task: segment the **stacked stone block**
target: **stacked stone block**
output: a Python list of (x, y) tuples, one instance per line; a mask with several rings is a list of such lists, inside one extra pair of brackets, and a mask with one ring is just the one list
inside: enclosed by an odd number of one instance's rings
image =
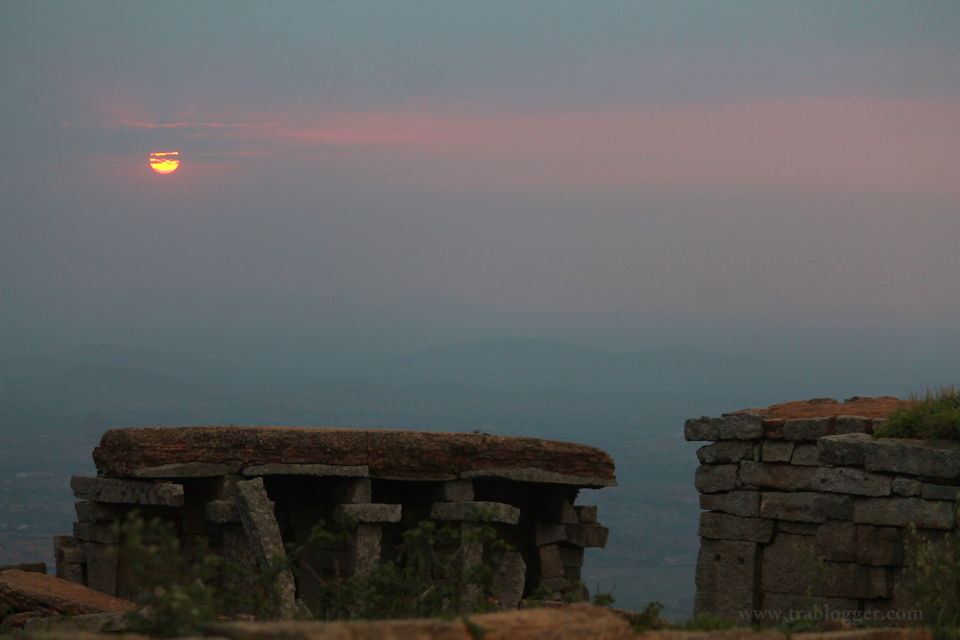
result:
[[(521, 598), (545, 589), (559, 599), (575, 591), (585, 596), (579, 581), (584, 547), (604, 547), (609, 532), (597, 522), (596, 506), (573, 506), (581, 487), (600, 488), (614, 483), (611, 463), (609, 477), (580, 477), (532, 467), (421, 473), (406, 468), (402, 474), (363, 464), (332, 464), (328, 454), (321, 462), (209, 462), (200, 451), (198, 460), (124, 467), (122, 477), (105, 477), (104, 471), (121, 476), (105, 464), (99, 477), (73, 477), (71, 485), (77, 499), (73, 536), (56, 536), (57, 575), (112, 595), (133, 598), (139, 588), (134, 571), (122, 565), (119, 526), (131, 511), (172, 524), (183, 549), (202, 542), (228, 559), (253, 569), (266, 567), (273, 558), (284, 556), (286, 543), (305, 544), (315, 524), (348, 521), (354, 525), (350, 540), (333, 548), (311, 549), (303, 561), (312, 567), (295, 578), (287, 571), (276, 578), (282, 615), (294, 616), (299, 598), (309, 606), (326, 579), (369, 573), (380, 562), (391, 557), (401, 534), (427, 519), (461, 530), (460, 571), (483, 559), (484, 551), (471, 542), (472, 527), (491, 525), (514, 549), (497, 569), (497, 597), (503, 608), (516, 607)], [(165, 447), (180, 449), (177, 428), (171, 428)], [(254, 441), (258, 434), (231, 434)], [(330, 435), (316, 429), (318, 440)]]
[(686, 440), (713, 442), (697, 450), (700, 465), (695, 478), (702, 510), (699, 529), (701, 544), (697, 568), (695, 612), (740, 619), (749, 610), (776, 609), (783, 613), (816, 604), (823, 609), (850, 610), (909, 608), (902, 579), (910, 554), (908, 528), (915, 527), (921, 535), (936, 539), (957, 525), (955, 517), (960, 481), (960, 443), (874, 438), (871, 434), (882, 420), (872, 417), (837, 415), (784, 419), (741, 412), (714, 418), (689, 419), (684, 427)]

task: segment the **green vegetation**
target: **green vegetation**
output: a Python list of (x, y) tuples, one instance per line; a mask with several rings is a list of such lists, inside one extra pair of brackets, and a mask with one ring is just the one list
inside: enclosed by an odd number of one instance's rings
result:
[(894, 411), (875, 433), (875, 437), (916, 438), (936, 438), (960, 440), (960, 389), (950, 386), (934, 391), (928, 391), (923, 394), (912, 395), (909, 399), (910, 406)]
[[(375, 619), (466, 615), (493, 610), (497, 602), (492, 598), (497, 570), (510, 548), (490, 526), (440, 526), (428, 521), (403, 534), (395, 556), (366, 575), (322, 577), (321, 571), (311, 565), (311, 557), (320, 550), (342, 547), (355, 523), (343, 523), (333, 530), (316, 525), (305, 544), (290, 547), (286, 559), (275, 558), (268, 570), (254, 570), (226, 560), (202, 542), (183, 550), (170, 524), (159, 520), (145, 520), (133, 513), (121, 526), (121, 566), (132, 574), (142, 587), (136, 598), (141, 607), (129, 615), (130, 630), (160, 637), (191, 636), (221, 615), (269, 619), (277, 617), (280, 605), (276, 579), (282, 571), (307, 572), (321, 585), (311, 601), (312, 612), (301, 606), (302, 617), (326, 620), (359, 618)], [(470, 629), (476, 637), (482, 637), (482, 628)]]
[[(960, 639), (960, 528), (951, 529), (941, 541), (935, 541), (918, 533), (915, 526), (911, 526), (908, 545), (916, 560), (905, 574), (905, 584), (912, 601), (923, 614), (922, 624), (932, 630), (935, 640)], [(960, 507), (956, 515), (960, 518)]]

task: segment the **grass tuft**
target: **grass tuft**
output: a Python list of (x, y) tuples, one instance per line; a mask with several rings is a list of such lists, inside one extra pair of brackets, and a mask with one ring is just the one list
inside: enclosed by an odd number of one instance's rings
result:
[(878, 437), (938, 439), (960, 440), (960, 390), (953, 386), (947, 386), (935, 391), (929, 390), (922, 394), (913, 394), (908, 398), (909, 406), (893, 412), (874, 435)]

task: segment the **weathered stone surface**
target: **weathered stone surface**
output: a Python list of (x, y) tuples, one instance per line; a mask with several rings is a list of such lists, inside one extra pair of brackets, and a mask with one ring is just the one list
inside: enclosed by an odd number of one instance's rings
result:
[(366, 504), (343, 504), (337, 505), (335, 512), (338, 517), (346, 516), (360, 523), (395, 523), (401, 521), (402, 511), (402, 504), (395, 504), (370, 503)]
[(369, 468), (365, 465), (312, 464), (308, 463), (275, 463), (271, 464), (246, 465), (242, 470), (243, 475), (248, 476), (291, 475), (302, 475), (324, 477), (330, 476), (339, 477), (358, 477), (363, 478), (369, 476)]
[(510, 551), (505, 554), (502, 563), (497, 569), (494, 581), (493, 595), (498, 601), (501, 609), (506, 610), (514, 609), (519, 605), (525, 587), (526, 571), (526, 565), (520, 552), (516, 551)]
[(130, 476), (137, 478), (168, 478), (211, 477), (237, 473), (240, 469), (240, 463), (227, 464), (221, 463), (186, 462), (159, 465), (134, 469)]
[(111, 524), (93, 523), (73, 522), (73, 535), (76, 539), (81, 541), (114, 544), (119, 542), (119, 529)]
[(866, 566), (851, 562), (821, 562), (823, 555), (816, 543), (816, 537), (779, 534), (774, 542), (764, 548), (762, 555), (762, 586), (764, 591), (790, 594), (807, 593), (832, 597), (857, 598), (868, 598), (887, 597), (890, 587), (889, 576), (886, 568)]
[(695, 478), (695, 486), (700, 493), (714, 493), (731, 491), (740, 487), (740, 481), (738, 475), (738, 465), (732, 464), (722, 464), (720, 465), (702, 465), (697, 468)]
[(828, 596), (865, 599), (890, 597), (892, 586), (889, 568), (846, 562), (825, 562), (823, 570), (823, 577), (818, 590), (824, 595)]
[(933, 500), (957, 500), (960, 493), (960, 487), (956, 486), (942, 485), (927, 483), (922, 483), (920, 494), (924, 499)]
[(359, 524), (353, 539), (353, 545), (350, 558), (354, 573), (358, 575), (367, 575), (374, 569), (379, 562), (381, 557), (382, 527), (374, 524)]
[(86, 569), (86, 586), (111, 596), (115, 596), (117, 592), (117, 581), (119, 552), (117, 546), (97, 543), (81, 543), (81, 547), (84, 551), (87, 562)]
[(760, 513), (760, 491), (732, 491), (727, 493), (705, 494), (700, 495), (700, 508), (705, 510), (716, 511), (743, 517), (758, 517)]
[(817, 444), (813, 443), (796, 442), (790, 462), (792, 465), (809, 466), (817, 466), (819, 463), (818, 459)]
[[(275, 559), (285, 559), (286, 555), (278, 524), (273, 511), (272, 504), (267, 495), (262, 478), (258, 478), (252, 480), (238, 482), (236, 486), (236, 502), (243, 526), (261, 569), (269, 569)], [(277, 577), (277, 587), (280, 605), (280, 616), (291, 617), (296, 613), (294, 580), (290, 570), (283, 570)]]
[(738, 540), (756, 542), (767, 542), (771, 539), (773, 531), (773, 524), (771, 520), (756, 518), (743, 518), (722, 513), (704, 512), (700, 516), (699, 535), (704, 538), (728, 540)]
[[(231, 640), (262, 640), (266, 638), (289, 640), (475, 640), (481, 635), (472, 633), (464, 619), (435, 619), (331, 622), (306, 621), (288, 622), (231, 622), (212, 625), (207, 634)], [(533, 608), (474, 615), (468, 619), (475, 628), (485, 630), (482, 634), (485, 640), (601, 640), (625, 640), (634, 636), (626, 619), (607, 608), (582, 603), (558, 608)]]
[(703, 417), (686, 421), (684, 431), (685, 439), (689, 441), (749, 440), (763, 437), (764, 431), (760, 417), (749, 413), (736, 413), (717, 418)]
[(44, 574), (14, 570), (0, 571), (0, 604), (8, 606), (17, 611), (40, 611), (48, 614), (73, 615), (114, 611), (126, 611), (135, 607), (134, 603), (109, 596), (81, 585)]
[(544, 578), (559, 577), (564, 577), (564, 567), (558, 545), (544, 545), (538, 549), (540, 568), (540, 576)]
[(794, 534), (811, 536), (816, 535), (819, 528), (819, 524), (808, 522), (801, 522), (785, 520), (778, 520), (775, 527), (777, 532), (782, 532)]
[(590, 446), (530, 438), (478, 434), (364, 429), (260, 427), (152, 427), (127, 429), (111, 429), (104, 434), (93, 455), (99, 472), (110, 477), (130, 476), (135, 469), (178, 463), (241, 464), (244, 469), (257, 465), (280, 464), (318, 464), (348, 466), (368, 466), (371, 476), (414, 479), (448, 476), (451, 469), (459, 470), (463, 479), (474, 473), (516, 472), (537, 477), (533, 482), (559, 482), (583, 486), (607, 486), (615, 484), (613, 461), (606, 452)]
[(736, 463), (743, 459), (752, 457), (754, 453), (754, 442), (745, 440), (726, 440), (703, 446), (697, 450), (697, 456), (701, 464), (709, 464)]
[(846, 434), (829, 436), (819, 439), (816, 444), (818, 452), (818, 456), (820, 464), (863, 466), (865, 458), (866, 447), (873, 439), (870, 435), (861, 433)]
[(921, 495), (922, 483), (918, 480), (907, 477), (899, 476), (894, 478), (891, 484), (891, 490), (893, 494), (901, 496), (911, 497)]
[(906, 529), (899, 527), (884, 527), (865, 525), (856, 525), (857, 551), (856, 561), (861, 564), (883, 566), (895, 566), (902, 565), (904, 561), (904, 544)]
[(580, 506), (574, 506), (573, 508), (577, 516), (580, 523), (589, 524), (594, 524), (598, 522), (598, 509), (596, 505), (584, 505)]
[(122, 517), (121, 510), (116, 505), (87, 501), (77, 501), (74, 505), (78, 521), (82, 522), (99, 523), (116, 521)]
[(890, 495), (891, 491), (891, 477), (868, 472), (858, 469), (847, 467), (819, 467), (817, 471), (812, 488), (819, 491), (879, 497)]
[(520, 510), (514, 506), (503, 503), (489, 502), (436, 502), (431, 509), (431, 518), (439, 520), (487, 522), (498, 522), (508, 524), (519, 524)]
[(946, 501), (929, 501), (917, 498), (891, 497), (889, 498), (870, 498), (860, 499), (855, 502), (853, 520), (858, 523), (897, 526), (903, 526), (913, 522), (918, 528), (940, 529), (951, 529), (954, 525), (954, 504)]
[[(111, 611), (113, 612), (94, 613), (61, 617), (50, 616), (32, 620), (23, 626), (24, 630), (33, 636), (39, 636), (53, 640), (70, 637), (76, 640), (85, 640), (79, 633), (86, 632), (97, 632), (97, 636), (93, 636), (88, 640), (109, 640), (110, 636), (106, 635), (107, 632), (124, 631), (128, 626), (127, 622), (126, 611)], [(136, 640), (135, 634), (125, 634), (124, 639), (129, 640)]]
[(556, 523), (544, 523), (538, 522), (535, 531), (535, 544), (539, 546), (564, 541), (566, 538), (567, 525)]
[(816, 546), (823, 559), (835, 561), (856, 561), (858, 553), (857, 544), (857, 526), (852, 522), (834, 520), (821, 525), (816, 534)]
[(456, 480), (441, 483), (438, 490), (437, 500), (445, 502), (473, 502), (475, 497), (474, 486), (473, 482), (469, 480)]
[(562, 541), (568, 544), (580, 547), (601, 548), (605, 548), (609, 534), (609, 528), (598, 524), (576, 524), (574, 525), (564, 525), (565, 529), (565, 535)]
[(781, 441), (767, 440), (762, 443), (762, 449), (761, 458), (762, 462), (791, 462), (792, 455), (795, 447), (795, 443), (787, 440)]
[(739, 478), (744, 485), (788, 491), (801, 491), (811, 488), (816, 474), (816, 469), (811, 467), (802, 467), (790, 465), (761, 463), (745, 460), (740, 463)]
[(76, 497), (87, 500), (110, 503), (120, 503), (150, 505), (182, 506), (184, 501), (183, 486), (178, 484), (158, 483), (135, 480), (125, 480), (95, 477), (73, 476), (71, 480), (71, 487)]
[(873, 433), (873, 420), (864, 417), (848, 415), (837, 415), (834, 420), (834, 434), (864, 433)]
[(578, 547), (566, 545), (558, 545), (562, 565), (566, 568), (577, 567), (582, 566), (584, 557), (584, 550), (582, 547)]
[(205, 503), (205, 517), (210, 521), (216, 523), (240, 522), (240, 516), (235, 503), (228, 500), (213, 500)]
[(899, 473), (936, 478), (946, 478), (953, 479), (960, 478), (960, 442), (951, 441), (878, 438), (865, 444), (864, 466), (867, 470)]
[(700, 548), (696, 573), (696, 587), (695, 614), (707, 613), (716, 616), (736, 619), (739, 611), (755, 609), (756, 605), (754, 598), (756, 571), (758, 559), (757, 544), (752, 542), (703, 539)]
[(792, 492), (788, 493), (768, 492), (763, 492), (760, 504), (760, 515), (765, 518), (771, 518), (803, 522), (820, 523), (825, 522), (828, 518), (835, 519), (847, 519), (852, 515), (853, 507), (853, 498), (841, 495), (834, 495), (811, 492)]
[(551, 484), (564, 484), (583, 487), (597, 488), (617, 485), (616, 479), (594, 478), (589, 478), (529, 467), (519, 468), (511, 468), (495, 467), (461, 472), (457, 475), (462, 479), (487, 479), (508, 480), (516, 482), (521, 482)]
[(783, 430), (784, 438), (788, 440), (816, 440), (821, 437), (834, 434), (835, 432), (834, 419), (831, 417), (818, 417), (814, 418), (802, 418), (785, 420)]

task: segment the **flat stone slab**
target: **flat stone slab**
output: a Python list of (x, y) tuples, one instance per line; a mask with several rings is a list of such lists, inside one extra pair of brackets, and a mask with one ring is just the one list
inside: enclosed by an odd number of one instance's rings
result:
[(71, 477), (71, 487), (76, 497), (89, 501), (111, 503), (169, 506), (182, 506), (184, 502), (184, 490), (182, 485), (178, 484), (96, 477), (75, 476)]
[(133, 602), (113, 597), (84, 586), (45, 574), (15, 570), (0, 571), (0, 605), (7, 605), (15, 611), (37, 611), (52, 615), (76, 615), (117, 611), (127, 611), (136, 607)]
[(337, 516), (345, 516), (351, 518), (359, 523), (396, 523), (401, 521), (402, 511), (402, 504), (368, 503), (366, 504), (345, 504), (337, 505), (335, 512)]
[(264, 464), (262, 465), (251, 465), (243, 469), (243, 475), (248, 476), (281, 475), (303, 475), (323, 477), (327, 476), (344, 477), (369, 477), (369, 468), (365, 465), (342, 465), (320, 464)]
[(585, 445), (532, 438), (463, 433), (366, 429), (210, 426), (192, 427), (157, 427), (112, 429), (105, 432), (93, 456), (100, 475), (111, 478), (132, 477), (140, 469), (190, 463), (240, 465), (247, 474), (251, 467), (266, 465), (327, 465), (368, 468), (371, 477), (418, 480), (449, 476), (454, 471), (462, 478), (493, 477), (531, 482), (558, 483), (584, 487), (610, 486), (616, 483), (613, 460), (604, 450)]
[(439, 520), (452, 521), (473, 521), (496, 522), (515, 525), (519, 523), (520, 515), (520, 510), (512, 505), (493, 502), (438, 502), (433, 504), (431, 511), (431, 518)]

